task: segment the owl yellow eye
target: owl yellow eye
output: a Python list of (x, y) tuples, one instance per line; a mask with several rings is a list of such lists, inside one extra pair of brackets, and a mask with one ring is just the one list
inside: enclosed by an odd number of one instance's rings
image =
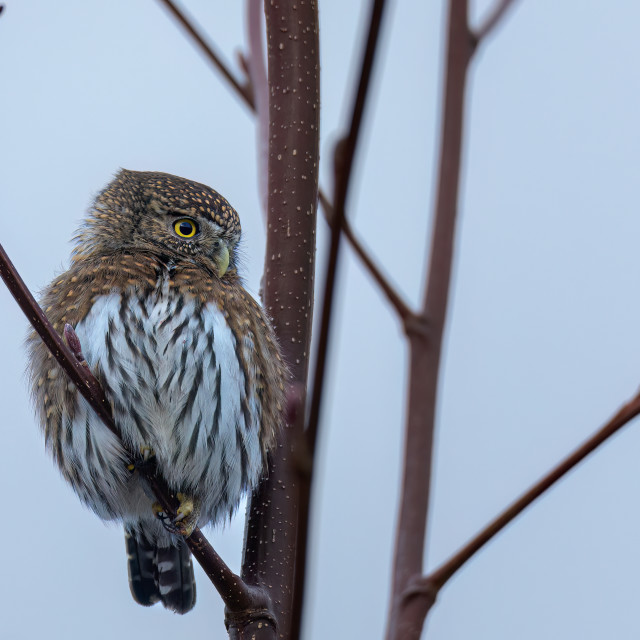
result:
[(198, 225), (193, 220), (186, 218), (177, 220), (174, 224), (174, 230), (179, 237), (186, 238), (191, 238), (195, 236), (198, 231)]

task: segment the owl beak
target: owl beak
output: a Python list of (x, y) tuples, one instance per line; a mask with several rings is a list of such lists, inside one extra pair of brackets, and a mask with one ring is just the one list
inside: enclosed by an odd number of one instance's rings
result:
[(221, 278), (227, 271), (229, 265), (230, 257), (228, 246), (223, 241), (216, 254), (215, 262), (218, 269), (218, 274)]

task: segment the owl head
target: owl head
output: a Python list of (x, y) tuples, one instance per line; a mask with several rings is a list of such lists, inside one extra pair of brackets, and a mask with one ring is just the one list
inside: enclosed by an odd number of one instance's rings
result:
[(73, 257), (75, 261), (129, 254), (143, 253), (158, 256), (162, 261), (178, 265), (185, 262), (195, 264), (221, 277), (236, 267), (236, 248), (241, 236), (240, 218), (226, 199), (208, 186), (166, 173), (132, 171), (122, 169), (98, 196), (77, 236)]

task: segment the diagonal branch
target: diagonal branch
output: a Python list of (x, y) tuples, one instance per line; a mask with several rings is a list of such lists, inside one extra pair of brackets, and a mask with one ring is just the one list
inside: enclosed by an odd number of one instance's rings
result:
[[(402, 299), (400, 295), (379, 268), (356, 236), (351, 225), (345, 216), (342, 221), (342, 231), (350, 243), (354, 251), (359, 257), (374, 280), (378, 285), (389, 302), (395, 309), (401, 319), (405, 322), (415, 315), (407, 303)], [(323, 192), (319, 192), (319, 201), (325, 213), (325, 216), (330, 226), (334, 225), (334, 210), (332, 205), (327, 199)]]
[(233, 87), (250, 109), (254, 110), (254, 103), (251, 86), (242, 86), (216, 51), (213, 45), (209, 43), (196, 27), (191, 19), (187, 17), (183, 10), (179, 8), (172, 0), (159, 0), (168, 10), (181, 25), (198, 46), (205, 56)]
[[(69, 347), (52, 326), (30, 292), (2, 246), (0, 244), (0, 275), (21, 309), (65, 372), (105, 425), (121, 440), (120, 432), (112, 417), (110, 406), (99, 383), (83, 360), (80, 343), (70, 324), (64, 328)], [(235, 612), (264, 611), (265, 622), (272, 623), (273, 615), (266, 611), (268, 602), (266, 595), (262, 590), (247, 585), (233, 573), (211, 546), (197, 527), (186, 540), (190, 549), (219, 593), (228, 609)], [(176, 497), (153, 471), (141, 466), (138, 471), (144, 476), (164, 510), (174, 517), (178, 503)], [(130, 453), (131, 459), (136, 458)]]
[(622, 407), (606, 424), (525, 492), (475, 536), (448, 560), (427, 576), (425, 580), (437, 591), (476, 553), (488, 542), (519, 515), (538, 498), (546, 492), (570, 471), (640, 413), (640, 391)]
[(497, 0), (496, 4), (489, 13), (485, 20), (473, 33), (477, 45), (488, 36), (503, 18), (508, 9), (514, 4), (514, 0)]

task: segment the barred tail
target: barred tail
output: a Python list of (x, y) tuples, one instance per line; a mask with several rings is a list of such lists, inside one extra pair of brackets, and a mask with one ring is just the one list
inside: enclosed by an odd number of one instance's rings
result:
[(149, 542), (140, 534), (124, 530), (128, 560), (129, 584), (134, 600), (144, 606), (150, 606), (160, 601), (166, 608), (183, 615), (192, 609), (196, 600), (196, 588), (190, 551), (182, 541), (178, 546), (159, 547)]

